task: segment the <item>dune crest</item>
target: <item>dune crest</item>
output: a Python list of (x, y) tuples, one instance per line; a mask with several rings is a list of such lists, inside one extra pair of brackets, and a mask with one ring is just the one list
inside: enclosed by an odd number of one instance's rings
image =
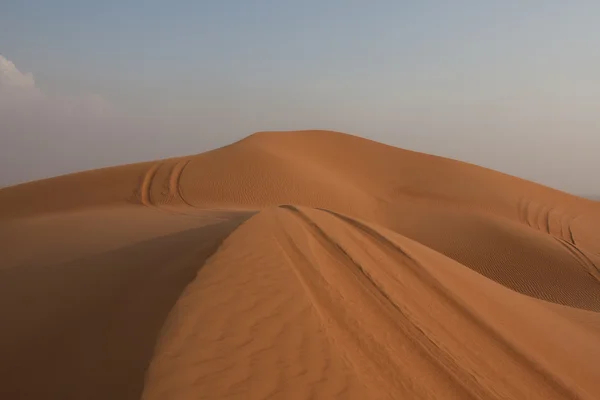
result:
[(328, 131), (260, 132), (226, 147), (196, 155), (84, 172), (0, 189), (0, 354), (0, 398), (157, 399), (355, 399), (600, 399), (600, 373), (594, 364), (600, 357), (600, 204), (498, 172), (462, 162), (396, 148), (351, 135)]

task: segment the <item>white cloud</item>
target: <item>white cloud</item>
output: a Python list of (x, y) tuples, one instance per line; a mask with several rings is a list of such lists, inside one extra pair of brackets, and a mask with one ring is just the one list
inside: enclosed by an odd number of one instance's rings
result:
[(36, 84), (33, 73), (23, 72), (10, 60), (0, 54), (0, 112), (5, 115), (10, 113), (12, 118), (26, 115), (30, 118), (83, 118), (104, 116), (109, 110), (109, 105), (107, 101), (97, 94), (92, 94), (81, 96), (69, 96), (47, 93), (41, 90)]
[(35, 84), (33, 76), (31, 73), (24, 73), (18, 70), (15, 64), (0, 54), (0, 90), (7, 88), (18, 88), (26, 90), (35, 90)]
[(33, 74), (23, 71), (10, 60), (0, 55), (0, 187), (32, 179), (36, 179), (110, 164), (110, 149), (114, 144), (120, 130), (116, 125), (117, 118), (116, 113), (102, 97), (96, 94), (78, 95), (68, 95), (46, 91), (37, 84)]

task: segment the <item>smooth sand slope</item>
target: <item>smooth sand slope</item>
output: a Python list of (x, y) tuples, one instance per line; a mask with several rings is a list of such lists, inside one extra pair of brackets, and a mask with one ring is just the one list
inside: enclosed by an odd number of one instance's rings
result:
[(341, 133), (322, 131), (258, 133), (231, 145), (199, 155), (96, 170), (0, 189), (0, 398), (9, 399), (600, 399), (600, 204), (470, 164), (400, 149)]

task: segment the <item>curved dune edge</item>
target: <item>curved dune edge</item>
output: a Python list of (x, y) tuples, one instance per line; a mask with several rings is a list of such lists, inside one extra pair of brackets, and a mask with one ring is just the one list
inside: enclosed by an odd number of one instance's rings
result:
[(327, 131), (262, 132), (220, 149), (197, 155), (91, 171), (0, 189), (0, 320), (4, 328), (0, 334), (0, 398), (175, 399), (355, 398), (360, 399), (431, 398), (466, 399), (600, 399), (600, 372), (594, 367), (600, 352), (600, 204), (470, 164), (391, 147), (353, 136)]
[(577, 318), (580, 311), (563, 308), (559, 317), (553, 305), (516, 293), (401, 235), (330, 212), (291, 206), (263, 210), (230, 236), (225, 245), (187, 288), (171, 312), (146, 379), (144, 399), (185, 398), (200, 393), (206, 398), (291, 398), (416, 398), (545, 398), (595, 398), (600, 389), (595, 361), (600, 354), (597, 335)]

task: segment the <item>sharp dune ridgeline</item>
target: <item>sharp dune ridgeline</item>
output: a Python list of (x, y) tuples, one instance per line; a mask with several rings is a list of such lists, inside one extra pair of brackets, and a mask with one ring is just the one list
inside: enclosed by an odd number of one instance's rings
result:
[(0, 189), (0, 399), (142, 399), (146, 400), (221, 399), (579, 399), (594, 400), (600, 397), (600, 203), (470, 164), (388, 146), (351, 135), (328, 131), (260, 132), (225, 147), (197, 155), (95, 170)]

